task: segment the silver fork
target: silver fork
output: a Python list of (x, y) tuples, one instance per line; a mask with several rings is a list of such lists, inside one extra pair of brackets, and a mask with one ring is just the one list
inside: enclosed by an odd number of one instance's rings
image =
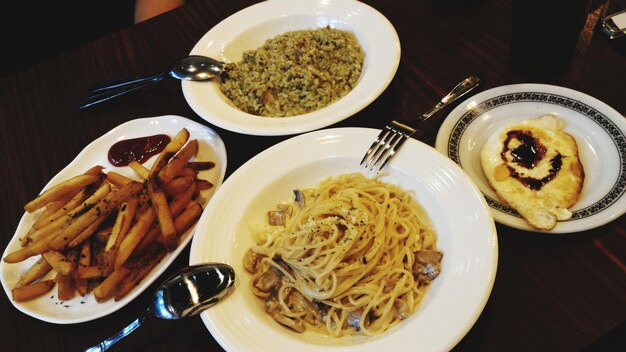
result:
[[(365, 154), (360, 163), (364, 168), (371, 170), (378, 166), (377, 172), (380, 172), (387, 164), (406, 140), (416, 131), (413, 128), (394, 120), (388, 123), (377, 137)], [(474, 76), (470, 76), (459, 83), (443, 98), (431, 109), (418, 118), (418, 122), (424, 121), (443, 108), (476, 87), (480, 82), (479, 78)]]

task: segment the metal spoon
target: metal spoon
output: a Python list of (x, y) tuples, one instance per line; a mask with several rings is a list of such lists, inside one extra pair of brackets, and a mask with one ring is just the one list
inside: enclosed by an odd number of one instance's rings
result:
[(83, 109), (126, 93), (161, 81), (168, 76), (181, 80), (196, 81), (206, 81), (220, 75), (224, 72), (225, 63), (208, 57), (196, 55), (192, 55), (182, 59), (175, 63), (169, 71), (163, 72), (155, 75), (106, 83), (92, 88), (89, 97), (79, 108)]
[(94, 346), (85, 350), (85, 352), (95, 352), (104, 351), (117, 342), (132, 332), (143, 323), (145, 319), (152, 316), (164, 319), (180, 319), (195, 315), (215, 304), (228, 294), (234, 285), (235, 275), (233, 268), (226, 264), (216, 263), (209, 263), (190, 266), (183, 269), (164, 281), (154, 294), (153, 301), (144, 314), (131, 323), (116, 334)]

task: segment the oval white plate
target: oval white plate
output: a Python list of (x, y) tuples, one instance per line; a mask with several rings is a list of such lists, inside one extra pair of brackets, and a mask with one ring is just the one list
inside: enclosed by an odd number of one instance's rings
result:
[(381, 179), (396, 184), (406, 190), (411, 190), (428, 215), (438, 235), (438, 246), (444, 253), (441, 275), (433, 282), (422, 303), (414, 315), (389, 331), (377, 337), (358, 337), (339, 339), (307, 333), (298, 334), (280, 326), (265, 313), (262, 302), (249, 291), (249, 276), (243, 268), (243, 255), (252, 243), (249, 228), (255, 224), (265, 224), (267, 210), (290, 197), (294, 189), (315, 185), (328, 176), (360, 171), (359, 161), (380, 130), (362, 128), (338, 128), (311, 132), (294, 137), (267, 149), (250, 160), (232, 174), (217, 192), (198, 223), (196, 233), (191, 246), (190, 263), (214, 261), (227, 263), (234, 267), (237, 274), (236, 288), (231, 295), (217, 305), (202, 313), (201, 317), (212, 335), (226, 350), (239, 351), (388, 351), (415, 350), (416, 343), (421, 351), (449, 350), (465, 335), (479, 316), (490, 294), (496, 273), (498, 248), (494, 221), (480, 192), (460, 167), (431, 147), (414, 139), (409, 139), (389, 164), (388, 174)]
[[(215, 186), (202, 196), (208, 200), (223, 181), (226, 168), (226, 151), (222, 140), (212, 129), (180, 116), (169, 115), (150, 118), (143, 118), (130, 121), (118, 126), (88, 145), (72, 162), (49, 181), (44, 190), (66, 179), (82, 173), (94, 165), (103, 165), (106, 171), (114, 171), (134, 179), (138, 179), (131, 167), (116, 167), (110, 164), (107, 157), (108, 150), (116, 141), (158, 134), (166, 134), (172, 137), (183, 128), (187, 128), (190, 134), (190, 139), (198, 139), (199, 145), (197, 160), (215, 161), (217, 167), (199, 173), (199, 178), (211, 181)], [(183, 235), (183, 240), (177, 249), (167, 254), (152, 272), (122, 300), (116, 302), (112, 299), (98, 304), (91, 293), (83, 297), (77, 295), (72, 300), (60, 302), (56, 296), (56, 287), (48, 294), (28, 302), (16, 302), (11, 299), (11, 292), (21, 273), (30, 267), (40, 256), (32, 257), (20, 263), (10, 264), (0, 261), (0, 281), (11, 303), (19, 310), (35, 318), (52, 323), (63, 324), (79, 323), (95, 319), (116, 311), (130, 302), (154, 282), (175, 259), (190, 241), (193, 235), (193, 227)], [(41, 211), (32, 214), (25, 213), (19, 223), (14, 236), (5, 249), (3, 257), (20, 248), (19, 237), (27, 232)], [(153, 157), (143, 165), (149, 168), (157, 157)]]
[(560, 222), (548, 233), (571, 233), (595, 228), (616, 219), (626, 211), (626, 119), (615, 110), (597, 99), (583, 93), (563, 87), (541, 84), (515, 84), (490, 89), (467, 99), (451, 112), (441, 126), (436, 139), (436, 148), (459, 164), (475, 182), (484, 194), (497, 222), (518, 229), (536, 232), (542, 232), (531, 227), (518, 213), (501, 201), (484, 176), (480, 161), (480, 153), (485, 141), (498, 130), (529, 118), (537, 117), (543, 114), (553, 114), (565, 121), (565, 130), (576, 139), (585, 174), (582, 193), (578, 202), (571, 208), (573, 215), (570, 220)]
[(360, 80), (351, 92), (327, 107), (304, 115), (282, 118), (272, 118), (252, 115), (235, 108), (221, 92), (214, 82), (198, 82), (182, 81), (182, 90), (189, 105), (199, 116), (216, 126), (239, 133), (254, 135), (285, 135), (301, 133), (324, 127), (342, 120), (358, 112), (377, 98), (390, 83), (398, 67), (400, 58), (400, 45), (398, 36), (391, 23), (379, 12), (368, 5), (352, 0), (269, 0), (254, 5), (237, 12), (214, 27), (202, 37), (192, 50), (190, 54), (207, 56), (226, 62), (239, 62), (244, 51), (258, 48), (267, 40), (288, 31), (302, 29), (313, 29), (328, 26), (354, 32), (365, 53), (364, 67)]

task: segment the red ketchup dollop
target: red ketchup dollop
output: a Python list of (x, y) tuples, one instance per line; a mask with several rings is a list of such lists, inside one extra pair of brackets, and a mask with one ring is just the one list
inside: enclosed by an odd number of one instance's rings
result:
[(133, 160), (143, 164), (146, 161), (152, 156), (160, 153), (171, 140), (171, 138), (163, 133), (155, 135), (130, 139), (120, 141), (111, 146), (108, 152), (108, 158), (111, 164), (119, 167), (126, 166)]

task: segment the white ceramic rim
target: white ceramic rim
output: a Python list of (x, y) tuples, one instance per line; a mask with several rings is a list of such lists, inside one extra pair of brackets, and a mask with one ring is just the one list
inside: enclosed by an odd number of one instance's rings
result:
[(337, 339), (306, 334), (296, 334), (277, 324), (263, 311), (261, 302), (248, 290), (249, 276), (242, 267), (243, 255), (251, 243), (248, 225), (263, 223), (265, 212), (290, 196), (293, 189), (315, 184), (327, 176), (362, 171), (359, 165), (361, 157), (380, 130), (364, 128), (336, 128), (311, 132), (291, 138), (267, 149), (250, 160), (229, 176), (206, 209), (198, 224), (190, 252), (190, 264), (205, 262), (222, 262), (233, 266), (237, 275), (235, 290), (225, 299), (200, 315), (203, 321), (214, 338), (227, 350), (318, 351), (322, 349), (330, 351), (348, 351), (413, 350), (417, 342), (423, 351), (449, 350), (458, 343), (477, 320), (490, 294), (496, 274), (498, 253), (495, 225), (482, 194), (460, 167), (431, 147), (414, 139), (409, 139), (392, 160), (383, 179), (413, 192), (431, 220), (438, 235), (438, 246), (444, 253), (442, 273), (433, 283), (416, 313), (402, 324), (377, 337)]
[(215, 126), (238, 133), (254, 135), (283, 135), (296, 134), (322, 128), (352, 116), (375, 100), (386, 88), (394, 77), (400, 61), (400, 44), (398, 36), (392, 24), (378, 11), (366, 4), (353, 0), (269, 0), (248, 7), (230, 16), (208, 31), (191, 50), (190, 54), (207, 56), (226, 62), (235, 62), (241, 60), (242, 51), (256, 49), (266, 40), (290, 30), (318, 28), (328, 26), (353, 32), (356, 36), (366, 54), (361, 79), (350, 93), (325, 108), (307, 114), (284, 118), (272, 118), (252, 115), (235, 108), (221, 92), (215, 82), (200, 82), (182, 81), (183, 94), (189, 105), (200, 117)]

